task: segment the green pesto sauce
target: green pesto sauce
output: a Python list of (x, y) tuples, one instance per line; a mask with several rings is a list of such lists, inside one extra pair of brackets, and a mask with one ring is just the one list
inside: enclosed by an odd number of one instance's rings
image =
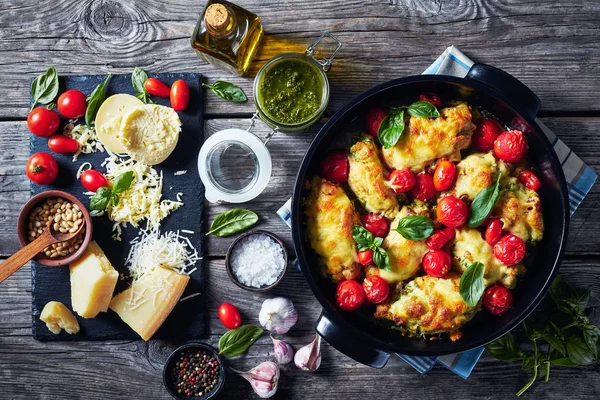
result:
[(266, 71), (259, 88), (259, 98), (267, 115), (275, 121), (286, 124), (298, 124), (311, 118), (317, 111), (321, 105), (323, 86), (319, 72), (315, 67), (303, 61), (291, 59), (279, 62)]

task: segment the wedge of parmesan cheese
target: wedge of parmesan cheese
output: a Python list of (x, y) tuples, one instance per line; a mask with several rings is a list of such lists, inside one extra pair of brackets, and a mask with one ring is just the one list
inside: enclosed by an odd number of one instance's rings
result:
[(65, 305), (59, 302), (53, 301), (49, 301), (45, 306), (40, 316), (40, 319), (47, 324), (46, 325), (51, 332), (58, 335), (63, 329), (69, 334), (74, 334), (79, 333), (80, 327), (75, 317)]
[(114, 153), (126, 153), (119, 138), (121, 134), (120, 129), (123, 116), (129, 113), (131, 109), (145, 104), (136, 97), (126, 94), (117, 94), (110, 97), (103, 102), (97, 113), (95, 121), (96, 133), (98, 138), (105, 147), (110, 151)]

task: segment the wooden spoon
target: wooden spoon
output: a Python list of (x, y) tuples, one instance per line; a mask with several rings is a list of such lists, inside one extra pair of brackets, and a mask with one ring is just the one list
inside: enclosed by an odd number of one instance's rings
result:
[(50, 224), (39, 237), (13, 255), (1, 264), (0, 265), (0, 283), (2, 282), (18, 270), (26, 263), (39, 254), (42, 250), (51, 245), (60, 242), (66, 241), (74, 237), (79, 234), (85, 224), (80, 224), (77, 231), (64, 233), (54, 230), (52, 224)]

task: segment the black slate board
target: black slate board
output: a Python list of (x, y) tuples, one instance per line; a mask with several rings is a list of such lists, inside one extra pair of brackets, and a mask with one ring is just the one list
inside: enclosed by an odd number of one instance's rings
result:
[[(162, 223), (161, 232), (184, 229), (194, 231), (193, 235), (187, 235), (202, 257), (204, 253), (203, 211), (204, 201), (204, 188), (200, 180), (197, 167), (197, 157), (203, 141), (203, 102), (201, 82), (201, 75), (189, 73), (150, 74), (169, 85), (181, 78), (190, 86), (190, 102), (185, 112), (178, 112), (182, 123), (182, 129), (176, 149), (166, 161), (153, 167), (164, 174), (163, 199), (175, 199), (178, 192), (183, 193), (182, 199), (184, 206), (173, 212)], [(119, 340), (140, 339), (138, 335), (132, 330), (111, 310), (92, 319), (87, 319), (77, 316), (81, 329), (77, 335), (68, 335), (64, 331), (57, 335), (52, 334), (38, 317), (46, 303), (53, 300), (62, 302), (71, 309), (69, 267), (48, 267), (32, 262), (32, 295), (33, 337), (38, 340)], [(205, 332), (204, 310), (205, 306), (203, 261), (199, 261), (182, 298), (193, 293), (201, 294), (176, 305), (172, 313), (153, 337), (157, 339), (194, 339), (203, 336)], [(76, 173), (82, 162), (90, 162), (96, 170), (105, 171), (101, 164), (108, 154), (103, 151), (90, 154), (81, 154), (77, 162), (72, 162), (72, 155), (54, 154), (59, 166), (59, 175), (51, 185), (30, 184), (32, 195), (51, 189), (59, 189), (71, 193), (87, 205), (90, 199), (83, 194), (84, 189), (76, 178)], [(130, 248), (129, 241), (138, 235), (138, 230), (129, 226), (123, 229), (122, 242), (115, 241), (111, 238), (112, 222), (105, 216), (93, 218), (93, 236), (117, 270), (126, 273), (124, 262)], [(105, 79), (105, 75), (67, 76), (60, 79), (60, 92), (71, 89), (77, 89), (88, 95)], [(131, 75), (113, 75), (106, 88), (107, 96), (119, 93), (135, 94), (131, 81)], [(42, 151), (50, 152), (47, 146), (47, 139), (31, 135), (30, 146), (31, 153)], [(119, 280), (115, 294), (127, 288), (129, 282)], [(160, 104), (169, 106), (169, 99), (152, 98)], [(174, 176), (175, 171), (188, 170), (185, 175)], [(63, 117), (63, 124), (67, 122)]]

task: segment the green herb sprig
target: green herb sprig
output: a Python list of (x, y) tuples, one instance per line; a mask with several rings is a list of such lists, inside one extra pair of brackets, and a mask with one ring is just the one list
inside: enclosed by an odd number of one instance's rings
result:
[(242, 354), (249, 349), (249, 348), (261, 335), (264, 331), (263, 329), (255, 325), (249, 324), (245, 324), (235, 329), (227, 331), (220, 339), (218, 344), (219, 354), (229, 358)]
[(103, 83), (99, 84), (90, 95), (87, 99), (87, 103), (88, 103), (85, 115), (86, 124), (89, 128), (95, 121), (96, 115), (100, 107), (106, 98), (106, 93), (105, 88), (112, 74), (109, 73)]
[(212, 93), (225, 100), (233, 102), (247, 102), (247, 97), (243, 90), (239, 87), (234, 84), (225, 81), (217, 80), (211, 85), (202, 82), (202, 86), (209, 88)]
[(487, 187), (478, 192), (473, 201), (470, 208), (467, 223), (470, 228), (478, 227), (489, 216), (500, 196), (500, 190), (499, 185), (502, 174), (499, 174), (495, 184)]
[(233, 208), (218, 215), (213, 221), (209, 231), (205, 235), (213, 234), (220, 237), (230, 236), (242, 232), (257, 223), (258, 219), (258, 215), (252, 211), (241, 208)]
[(425, 239), (431, 236), (434, 231), (434, 226), (430, 219), (425, 216), (411, 215), (401, 218), (398, 225), (395, 230), (406, 239), (416, 241)]
[(113, 183), (112, 189), (109, 187), (100, 187), (90, 199), (90, 210), (105, 210), (110, 203), (116, 206), (119, 202), (119, 198), (118, 194), (123, 192), (130, 188), (133, 178), (133, 171), (128, 171), (116, 177)]
[(152, 101), (149, 93), (145, 88), (145, 83), (148, 78), (147, 73), (143, 69), (139, 67), (135, 67), (132, 73), (132, 85), (137, 92), (134, 97), (136, 97), (146, 104), (156, 104), (156, 102)]
[(391, 267), (388, 254), (382, 246), (383, 238), (378, 237), (374, 237), (374, 235), (361, 225), (357, 224), (353, 226), (353, 237), (357, 245), (357, 251), (373, 250), (373, 262), (381, 269), (391, 271)]
[(440, 113), (434, 105), (425, 101), (418, 101), (408, 106), (394, 107), (391, 108), (388, 115), (382, 120), (378, 130), (378, 137), (383, 147), (388, 149), (394, 146), (403, 134), (405, 127), (405, 109), (411, 116), (423, 118), (436, 118), (440, 116)]
[(34, 79), (31, 86), (31, 96), (33, 100), (31, 111), (38, 103), (43, 104), (48, 104), (52, 102), (57, 95), (59, 88), (58, 75), (56, 69), (53, 67), (49, 67), (45, 73), (41, 74)]

